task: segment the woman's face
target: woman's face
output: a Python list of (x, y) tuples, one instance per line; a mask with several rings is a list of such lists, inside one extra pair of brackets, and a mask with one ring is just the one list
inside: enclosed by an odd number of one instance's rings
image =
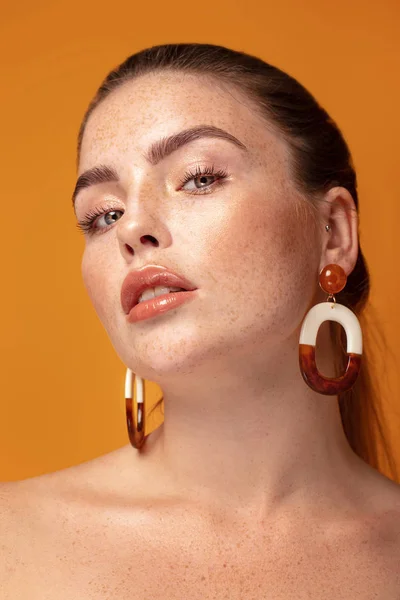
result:
[[(261, 356), (264, 363), (273, 358), (279, 345), (298, 341), (299, 326), (316, 290), (321, 257), (321, 237), (307, 212), (298, 208), (304, 205), (290, 178), (288, 149), (281, 137), (259, 116), (246, 98), (232, 88), (225, 88), (203, 76), (164, 72), (144, 76), (123, 85), (104, 100), (91, 114), (83, 138), (78, 175), (98, 165), (113, 167), (120, 180), (93, 185), (79, 191), (76, 200), (76, 214), (79, 222), (91, 211), (105, 211), (93, 224), (92, 234), (86, 233), (82, 269), (84, 282), (95, 309), (121, 361), (143, 377), (156, 382), (159, 374), (165, 378), (198, 372), (201, 367), (211, 374), (227, 367), (236, 368)], [(163, 266), (185, 277), (198, 288), (195, 298), (176, 309), (143, 321), (129, 323), (120, 303), (121, 286), (128, 272), (149, 264)], [(145, 155), (150, 146), (161, 139), (195, 126), (215, 126), (236, 137), (246, 149), (221, 137), (198, 137), (157, 162), (149, 163)], [(183, 184), (186, 173), (194, 176)], [(202, 179), (195, 172), (206, 172)], [(107, 216), (106, 211), (118, 211)]]

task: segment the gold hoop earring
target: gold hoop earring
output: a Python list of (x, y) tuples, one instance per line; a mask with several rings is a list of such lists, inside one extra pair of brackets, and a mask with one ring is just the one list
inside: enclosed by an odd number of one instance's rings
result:
[[(347, 277), (341, 266), (334, 264), (329, 264), (320, 271), (319, 278), (319, 285), (328, 295), (327, 301), (316, 305), (311, 308), (304, 319), (301, 330), (299, 344), (299, 361), (301, 373), (304, 380), (310, 388), (319, 393), (327, 395), (335, 395), (349, 390), (354, 384), (360, 372), (362, 351), (362, 331), (357, 317), (349, 308), (337, 303), (334, 295), (342, 290), (346, 285)], [(345, 329), (347, 340), (346, 352), (348, 357), (348, 362), (344, 374), (336, 378), (328, 378), (319, 373), (315, 358), (315, 348), (317, 335), (320, 325), (327, 320), (339, 322)]]
[[(129, 438), (131, 445), (137, 449), (140, 449), (144, 444), (147, 437), (145, 434), (145, 403), (143, 379), (127, 368), (125, 382), (126, 415)], [(132, 382), (134, 383), (136, 388), (136, 402), (134, 402)], [(137, 407), (136, 420), (133, 416), (133, 406), (135, 403)]]

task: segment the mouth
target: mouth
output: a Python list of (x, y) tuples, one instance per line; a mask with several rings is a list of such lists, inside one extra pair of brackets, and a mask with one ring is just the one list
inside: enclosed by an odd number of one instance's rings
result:
[(153, 288), (146, 288), (140, 295), (136, 301), (134, 305), (135, 306), (146, 301), (156, 299), (161, 296), (165, 296), (169, 294), (187, 291), (189, 291), (184, 288), (176, 287), (170, 287), (156, 286)]
[(176, 296), (182, 293), (196, 290), (196, 287), (182, 276), (168, 270), (164, 267), (154, 266), (148, 266), (147, 268), (129, 272), (123, 283), (121, 290), (121, 304), (124, 311), (127, 315), (136, 306), (149, 299), (155, 301), (158, 296), (167, 296), (167, 300), (169, 294)]
[(168, 311), (179, 308), (183, 304), (195, 298), (197, 289), (189, 291), (185, 289), (178, 290), (160, 294), (147, 299), (145, 298), (134, 305), (129, 312), (127, 319), (129, 323), (133, 323), (150, 319)]

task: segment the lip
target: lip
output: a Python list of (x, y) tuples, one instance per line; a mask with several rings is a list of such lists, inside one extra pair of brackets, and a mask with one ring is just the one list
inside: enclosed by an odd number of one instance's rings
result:
[(192, 283), (184, 277), (164, 267), (156, 265), (148, 265), (148, 266), (129, 272), (122, 284), (120, 297), (122, 309), (128, 316), (132, 308), (136, 305), (141, 294), (146, 289), (158, 286), (173, 287), (179, 287), (183, 288), (187, 291), (192, 291), (198, 289)]
[(130, 323), (147, 320), (178, 307), (195, 297), (196, 290), (190, 291), (173, 292), (161, 295), (139, 303), (134, 306), (130, 311), (127, 317), (127, 321)]

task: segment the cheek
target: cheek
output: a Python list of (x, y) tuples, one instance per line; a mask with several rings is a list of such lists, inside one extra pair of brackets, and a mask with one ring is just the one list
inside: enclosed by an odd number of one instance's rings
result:
[(95, 252), (93, 246), (86, 247), (82, 259), (81, 268), (81, 272), (84, 284), (90, 299), (99, 317), (103, 321), (110, 317), (110, 306), (113, 296), (115, 301), (115, 288), (112, 281), (113, 272), (112, 267), (107, 258), (111, 254), (104, 252)]
[(251, 211), (239, 211), (221, 228), (217, 243), (209, 254), (208, 263), (215, 279), (223, 282), (225, 307), (242, 323), (254, 318), (254, 325), (269, 327), (284, 327), (293, 330), (301, 319), (315, 291), (315, 271), (318, 267), (319, 258), (312, 230), (306, 219), (300, 219), (291, 206), (266, 205), (260, 202), (256, 205), (252, 205)]
[(292, 211), (279, 209), (264, 209), (261, 205), (257, 210), (253, 207), (251, 211), (239, 212), (227, 223), (224, 229), (221, 228), (218, 245), (223, 265), (236, 272), (240, 269), (244, 274), (251, 272), (253, 278), (262, 277), (267, 282), (279, 275), (283, 278), (292, 278), (302, 285), (302, 275), (309, 264), (309, 255), (312, 244), (312, 235), (305, 236), (303, 228), (307, 226), (301, 222)]

